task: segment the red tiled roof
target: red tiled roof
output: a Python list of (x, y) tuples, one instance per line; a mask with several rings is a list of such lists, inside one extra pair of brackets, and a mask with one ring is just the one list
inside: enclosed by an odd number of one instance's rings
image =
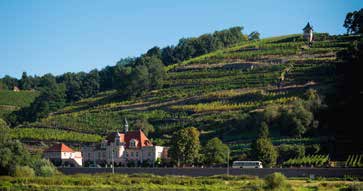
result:
[(60, 144), (56, 144), (49, 148), (44, 151), (45, 152), (73, 152), (75, 151), (66, 145), (62, 143)]
[(126, 147), (128, 148), (129, 146), (129, 142), (133, 139), (137, 140), (137, 144), (136, 147), (137, 147), (152, 146), (152, 144), (148, 139), (144, 133), (143, 133), (141, 129), (140, 129), (137, 131), (127, 132), (125, 136)]
[(148, 146), (152, 146), (152, 144), (148, 139), (141, 129), (140, 130), (127, 132), (127, 134), (114, 132), (110, 134), (106, 137), (108, 143), (113, 142), (118, 134), (120, 137), (120, 142), (125, 143), (127, 148), (128, 148), (131, 140), (133, 139), (137, 140), (137, 145), (135, 146), (139, 148), (141, 147)]

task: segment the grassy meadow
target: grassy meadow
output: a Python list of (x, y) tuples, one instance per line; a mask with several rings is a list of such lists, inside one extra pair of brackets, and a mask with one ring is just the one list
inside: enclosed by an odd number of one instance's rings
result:
[(171, 176), (159, 176), (148, 174), (135, 174), (131, 175), (117, 174), (99, 174), (93, 175), (80, 174), (76, 175), (60, 175), (53, 177), (5, 177), (7, 176), (0, 177), (0, 190), (19, 190), (26, 191), (30, 190), (34, 191), (43, 190), (51, 191), (55, 190), (60, 191), (64, 190), (71, 191), (93, 190), (94, 191), (137, 190), (148, 190), (152, 191), (157, 190), (208, 190), (212, 191), (229, 190), (284, 190), (307, 191), (332, 191), (355, 190), (362, 188), (362, 183), (358, 182), (342, 180), (331, 180), (321, 179), (317, 180), (297, 179), (293, 179), (283, 180), (281, 184), (274, 186), (274, 181), (261, 179), (255, 177), (243, 176), (227, 176), (197, 177)]

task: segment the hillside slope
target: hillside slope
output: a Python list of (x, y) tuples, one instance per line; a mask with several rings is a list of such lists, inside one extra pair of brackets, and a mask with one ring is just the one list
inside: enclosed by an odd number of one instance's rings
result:
[(5, 117), (3, 116), (7, 114), (17, 110), (23, 107), (29, 106), (39, 94), (39, 92), (35, 91), (20, 91), (18, 92), (6, 90), (0, 90), (0, 118)]
[[(160, 144), (165, 143), (176, 130), (183, 127), (192, 126), (197, 127), (202, 133), (201, 137), (202, 141), (214, 137), (219, 137), (225, 142), (229, 143), (235, 154), (239, 153), (248, 148), (250, 142), (256, 135), (256, 129), (243, 124), (247, 114), (260, 111), (266, 106), (274, 104), (281, 105), (287, 105), (293, 101), (302, 99), (307, 89), (314, 87), (322, 96), (333, 87), (335, 83), (336, 52), (345, 49), (353, 39), (346, 36), (330, 36), (326, 34), (318, 34), (312, 47), (308, 47), (300, 35), (292, 35), (245, 42), (236, 46), (220, 50), (176, 64), (167, 67), (167, 78), (162, 89), (152, 91), (143, 96), (127, 100), (118, 100), (116, 91), (103, 92), (92, 98), (81, 100), (35, 123), (30, 124), (31, 127), (54, 128), (73, 131), (83, 133), (100, 134), (123, 129), (123, 121), (125, 117), (131, 122), (131, 129), (136, 119), (145, 119), (152, 124), (155, 130), (150, 132), (152, 139)], [(322, 137), (289, 138), (281, 135), (277, 129), (272, 134), (274, 144), (288, 143), (295, 144), (315, 144), (326, 140)]]

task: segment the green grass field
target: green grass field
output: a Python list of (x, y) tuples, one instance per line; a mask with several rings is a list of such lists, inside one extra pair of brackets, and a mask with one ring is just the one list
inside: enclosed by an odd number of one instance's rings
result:
[[(0, 190), (10, 190), (15, 191), (20, 190), (25, 191), (29, 190), (36, 191), (41, 191), (45, 190), (50, 191), (61, 191), (65, 190), (69, 191), (74, 190), (74, 191), (89, 190), (97, 191), (132, 190), (148, 190), (152, 191), (157, 190), (208, 190), (212, 191), (229, 190), (237, 191), (244, 190), (268, 190), (264, 181), (258, 178), (242, 176), (228, 176), (200, 177), (192, 178), (194, 177), (166, 176), (158, 176), (147, 174), (142, 174), (126, 175), (118, 174), (114, 175), (110, 174), (104, 174), (90, 175), (81, 174), (69, 176), (61, 175), (54, 177), (35, 177), (31, 178), (0, 177)], [(287, 182), (287, 188), (281, 190), (308, 191), (343, 191), (350, 187), (362, 188), (362, 183), (358, 182), (339, 180), (313, 180), (289, 179)]]

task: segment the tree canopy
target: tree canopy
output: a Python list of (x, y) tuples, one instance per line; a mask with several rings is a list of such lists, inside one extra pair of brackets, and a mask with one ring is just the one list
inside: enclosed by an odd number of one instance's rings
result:
[(252, 151), (252, 156), (254, 160), (258, 160), (262, 162), (264, 166), (269, 167), (273, 166), (276, 164), (277, 156), (277, 152), (268, 136), (268, 128), (266, 123), (262, 123), (260, 127), (259, 135), (256, 140), (252, 143), (251, 147)]
[(201, 148), (199, 138), (200, 132), (194, 127), (188, 127), (190, 128), (185, 128), (180, 130), (175, 133), (174, 134), (171, 140), (169, 153), (171, 157), (171, 158), (178, 166), (183, 165), (192, 165), (197, 163), (200, 157), (200, 153), (199, 153)]
[(229, 150), (228, 146), (224, 144), (223, 143), (219, 138), (212, 138), (214, 139), (210, 139), (203, 148), (204, 162), (204, 163), (208, 165), (225, 164), (227, 161)]
[(350, 34), (362, 34), (363, 32), (363, 9), (361, 9), (359, 10), (347, 13), (344, 23), (343, 27), (347, 28), (347, 33)]

